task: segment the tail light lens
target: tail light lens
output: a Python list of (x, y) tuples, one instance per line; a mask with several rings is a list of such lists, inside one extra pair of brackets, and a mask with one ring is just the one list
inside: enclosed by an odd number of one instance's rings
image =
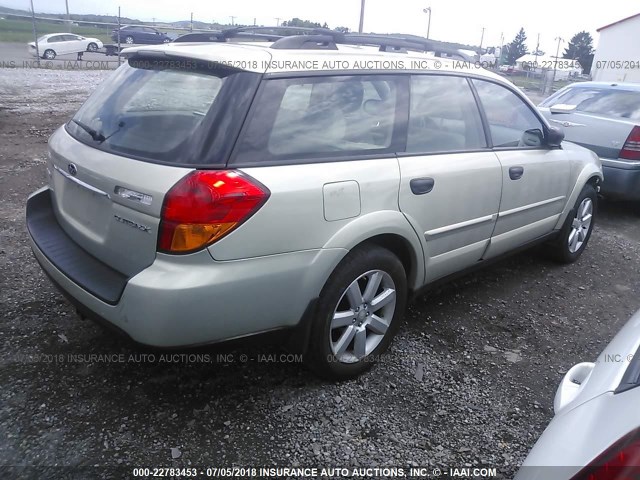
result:
[(640, 126), (634, 126), (625, 143), (620, 153), (619, 158), (633, 160), (640, 160)]
[(572, 480), (628, 480), (638, 478), (640, 470), (640, 429), (636, 429), (623, 437), (572, 478)]
[(270, 194), (268, 189), (252, 178), (238, 171), (196, 171), (186, 176), (173, 186), (166, 195), (163, 203), (158, 242), (158, 250), (167, 253), (188, 253), (202, 249), (225, 236), (253, 215), (266, 201)]

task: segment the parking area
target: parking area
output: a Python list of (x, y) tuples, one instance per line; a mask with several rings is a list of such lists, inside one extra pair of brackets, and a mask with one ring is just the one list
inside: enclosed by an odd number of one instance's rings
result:
[(45, 184), (46, 138), (70, 116), (110, 70), (0, 69), (0, 395), (0, 465), (149, 467), (162, 466), (431, 466), (445, 469), (472, 466), (496, 467), (499, 477), (510, 479), (552, 416), (553, 393), (565, 372), (578, 361), (592, 361), (631, 315), (640, 307), (640, 205), (602, 202), (595, 229), (586, 252), (577, 263), (564, 267), (549, 261), (538, 250), (522, 253), (421, 296), (410, 306), (400, 332), (383, 361), (357, 380), (334, 384), (318, 380), (294, 357), (285, 355), (275, 346), (242, 346), (167, 353), (140, 349), (89, 322), (81, 321), (36, 264), (28, 245), (24, 216), (26, 195)]

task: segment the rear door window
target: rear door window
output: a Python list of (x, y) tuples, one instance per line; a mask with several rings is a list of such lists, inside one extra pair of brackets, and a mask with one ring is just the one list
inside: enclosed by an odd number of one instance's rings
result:
[(485, 136), (479, 111), (470, 86), (465, 78), (439, 75), (413, 75), (411, 81), (410, 111), (407, 144), (406, 152), (422, 153), (473, 150), (487, 147)]
[(395, 76), (333, 76), (304, 78), (272, 79), (265, 82), (253, 108), (234, 162), (245, 164), (254, 164), (270, 161), (377, 154), (396, 151), (402, 135), (397, 120), (401, 115), (403, 101), (399, 84), (405, 80)]

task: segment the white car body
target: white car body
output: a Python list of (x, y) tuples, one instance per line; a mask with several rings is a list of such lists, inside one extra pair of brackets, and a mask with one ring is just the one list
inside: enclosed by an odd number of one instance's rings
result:
[[(609, 450), (617, 442), (630, 434), (625, 443), (638, 451), (640, 419), (640, 390), (638, 386), (640, 375), (640, 311), (638, 311), (619, 332), (594, 363), (579, 363), (569, 370), (559, 386), (554, 403), (555, 416), (529, 454), (517, 476), (516, 480), (532, 480), (553, 478), (557, 480), (590, 478), (586, 471), (582, 471), (585, 466), (594, 467), (611, 461), (620, 450), (619, 446)], [(625, 465), (637, 472), (640, 467), (640, 458), (636, 455), (626, 455)], [(630, 478), (613, 476), (605, 478)]]
[[(48, 58), (45, 54), (48, 51), (54, 51), (53, 57), (60, 55), (70, 54), (88, 51), (90, 45), (95, 44), (96, 49), (103, 48), (103, 42), (96, 38), (91, 38), (69, 33), (56, 33), (43, 36), (37, 39), (38, 52), (41, 57)], [(35, 42), (31, 42), (28, 45), (29, 54), (36, 56), (36, 46)]]

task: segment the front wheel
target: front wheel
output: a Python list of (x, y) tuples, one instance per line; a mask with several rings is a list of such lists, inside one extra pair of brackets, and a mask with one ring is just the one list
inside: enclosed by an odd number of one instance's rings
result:
[(87, 51), (90, 52), (95, 52), (99, 49), (98, 48), (97, 44), (92, 42), (93, 43), (89, 43), (89, 44), (87, 47)]
[(578, 198), (572, 211), (568, 217), (555, 242), (549, 245), (549, 253), (553, 259), (562, 263), (573, 263), (579, 258), (585, 249), (589, 240), (594, 226), (598, 199), (595, 188), (590, 184), (586, 184)]
[(400, 260), (390, 251), (376, 245), (362, 246), (349, 253), (332, 274), (321, 292), (312, 326), (307, 360), (312, 369), (322, 376), (334, 380), (353, 378), (371, 367), (379, 355), (386, 351), (398, 328), (406, 304), (407, 288), (406, 272)]
[(55, 59), (56, 55), (56, 53), (54, 50), (48, 49), (44, 51), (43, 58), (48, 59), (46, 60), (51, 60)]
[(131, 36), (127, 36), (125, 39), (125, 43), (128, 44), (133, 44), (134, 42), (134, 38)]

